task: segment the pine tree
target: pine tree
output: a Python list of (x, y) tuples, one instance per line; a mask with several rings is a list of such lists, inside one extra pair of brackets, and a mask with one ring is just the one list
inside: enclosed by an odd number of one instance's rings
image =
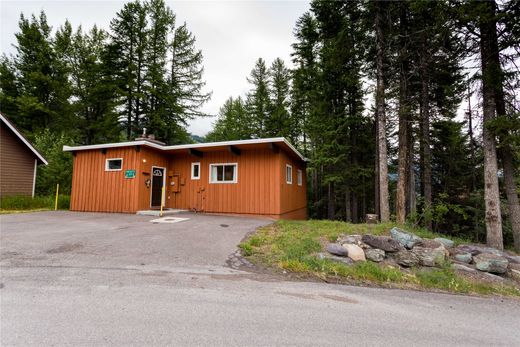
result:
[(208, 141), (224, 141), (250, 139), (253, 135), (253, 131), (249, 117), (249, 115), (246, 111), (244, 103), (241, 97), (234, 99), (230, 97), (221, 108), (217, 119), (213, 126), (213, 130), (207, 134), (206, 139)]
[(273, 62), (269, 70), (270, 84), (269, 92), (270, 98), (270, 114), (266, 126), (266, 131), (265, 136), (270, 137), (283, 137), (288, 138), (292, 143), (297, 138), (297, 127), (291, 116), (289, 108), (290, 106), (289, 98), (290, 86), (290, 71), (285, 65), (282, 59), (278, 58), (273, 61)]
[(269, 76), (265, 61), (260, 57), (256, 62), (254, 67), (251, 72), (248, 81), (251, 85), (251, 89), (247, 96), (246, 107), (250, 115), (254, 125), (255, 131), (255, 137), (269, 137), (269, 130), (268, 126), (271, 124), (270, 117), (270, 113), (271, 105), (269, 95)]

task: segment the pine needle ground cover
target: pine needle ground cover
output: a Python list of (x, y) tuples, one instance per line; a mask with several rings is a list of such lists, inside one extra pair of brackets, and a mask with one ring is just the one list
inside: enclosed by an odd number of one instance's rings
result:
[[(357, 262), (352, 265), (344, 264), (317, 257), (327, 243), (335, 241), (339, 235), (344, 234), (351, 235), (356, 234), (389, 235), (389, 230), (396, 225), (392, 223), (380, 224), (351, 224), (342, 222), (309, 220), (311, 221), (279, 221), (271, 225), (259, 229), (239, 245), (243, 255), (250, 261), (259, 266), (264, 266), (278, 273), (289, 273), (292, 278), (307, 279), (319, 279), (327, 282), (395, 288), (440, 291), (465, 294), (480, 295), (498, 295), (520, 297), (520, 288), (514, 285), (479, 281), (456, 273), (448, 262), (440, 268), (420, 268), (402, 269), (398, 266), (374, 263), (369, 261)], [(423, 238), (433, 238), (441, 236), (424, 229), (417, 229), (407, 226), (398, 226)], [(466, 240), (451, 238), (457, 243), (462, 243)]]

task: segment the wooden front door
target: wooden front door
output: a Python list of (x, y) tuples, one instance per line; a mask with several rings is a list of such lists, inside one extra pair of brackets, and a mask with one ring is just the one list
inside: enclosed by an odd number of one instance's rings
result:
[(165, 177), (165, 169), (157, 167), (152, 167), (152, 178), (151, 201), (151, 208), (160, 208), (162, 200), (162, 189), (164, 185)]

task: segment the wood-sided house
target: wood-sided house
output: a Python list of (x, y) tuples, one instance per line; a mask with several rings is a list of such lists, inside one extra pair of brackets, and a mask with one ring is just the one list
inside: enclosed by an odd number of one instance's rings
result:
[(45, 159), (20, 132), (4, 115), (0, 113), (0, 197), (7, 196), (34, 196), (35, 192), (36, 177), (38, 164), (48, 165)]
[(305, 159), (285, 138), (273, 138), (167, 146), (150, 138), (141, 138), (128, 142), (69, 147), (65, 146), (64, 151), (72, 152), (74, 160), (71, 201), (71, 210), (84, 211), (134, 213), (138, 211), (160, 208), (162, 201), (162, 188), (165, 187), (163, 207), (213, 213), (261, 215), (277, 219), (305, 219), (307, 214)]

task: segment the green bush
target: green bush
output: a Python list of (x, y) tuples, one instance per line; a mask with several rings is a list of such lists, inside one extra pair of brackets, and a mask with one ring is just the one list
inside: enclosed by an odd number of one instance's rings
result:
[[(14, 211), (19, 210), (49, 209), (54, 209), (55, 200), (55, 196), (36, 196), (33, 198), (29, 196), (5, 196), (0, 199), (0, 210)], [(58, 209), (69, 209), (70, 203), (70, 196), (66, 195), (60, 195), (58, 201)]]

